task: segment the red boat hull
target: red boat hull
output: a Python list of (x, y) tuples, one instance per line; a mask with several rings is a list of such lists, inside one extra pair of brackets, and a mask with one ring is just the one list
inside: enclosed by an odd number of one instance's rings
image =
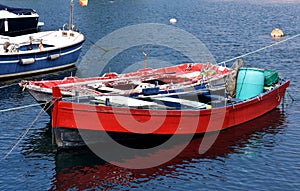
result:
[[(146, 176), (153, 178), (153, 176), (166, 176), (175, 172), (180, 168), (184, 168), (188, 165), (196, 160), (203, 159), (215, 159), (221, 157), (226, 157), (231, 154), (233, 154), (250, 145), (255, 144), (262, 140), (258, 137), (253, 143), (253, 136), (258, 132), (263, 132), (262, 135), (276, 136), (278, 126), (281, 126), (285, 116), (278, 109), (270, 112), (266, 115), (251, 122), (240, 126), (239, 130), (233, 128), (227, 131), (220, 133), (217, 139), (210, 149), (205, 154), (199, 155), (199, 148), (203, 140), (203, 137), (197, 137), (190, 142), (181, 153), (171, 160), (157, 167), (144, 169), (134, 169), (122, 168), (101, 160), (92, 152), (86, 149), (77, 150), (75, 157), (73, 152), (58, 152), (56, 158), (56, 173), (55, 177), (57, 181), (53, 185), (53, 190), (66, 190), (69, 188), (75, 188), (79, 190), (89, 189), (91, 187), (97, 187), (101, 188), (107, 184), (107, 182), (114, 184), (121, 184), (127, 181), (135, 181), (138, 179), (145, 179)], [(181, 147), (184, 143), (180, 142), (165, 148), (159, 149), (151, 153), (152, 156), (165, 156), (169, 153), (176, 153), (179, 147)], [(157, 139), (151, 140), (152, 139), (134, 143), (134, 145), (141, 145), (146, 147), (153, 142), (157, 142)], [(121, 155), (119, 160), (123, 160), (125, 159), (137, 164), (136, 155), (130, 156), (125, 156)], [(149, 155), (137, 155), (141, 158), (140, 161), (144, 162), (149, 159)], [(175, 166), (179, 168), (170, 168), (170, 166)], [(209, 137), (214, 136), (214, 134), (210, 134)]]
[[(74, 131), (86, 131), (118, 133), (137, 134), (165, 135), (182, 134), (199, 134), (221, 130), (241, 124), (254, 119), (268, 112), (277, 107), (280, 103), (290, 82), (286, 81), (279, 86), (259, 96), (240, 103), (233, 104), (218, 108), (199, 110), (158, 110), (136, 109), (124, 108), (105, 106), (97, 106), (90, 104), (83, 104), (60, 101), (55, 101), (52, 116), (52, 126), (56, 132), (55, 135), (58, 146), (64, 146), (64, 140), (60, 139), (63, 137), (61, 130)], [(60, 97), (60, 93), (58, 88), (53, 88), (53, 97)]]

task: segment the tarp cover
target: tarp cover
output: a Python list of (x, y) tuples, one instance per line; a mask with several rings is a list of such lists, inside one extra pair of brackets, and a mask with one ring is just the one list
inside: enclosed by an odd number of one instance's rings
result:
[(31, 15), (32, 13), (36, 13), (36, 11), (32, 9), (18, 8), (10, 7), (0, 4), (0, 10), (6, 10), (15, 14), (20, 15)]

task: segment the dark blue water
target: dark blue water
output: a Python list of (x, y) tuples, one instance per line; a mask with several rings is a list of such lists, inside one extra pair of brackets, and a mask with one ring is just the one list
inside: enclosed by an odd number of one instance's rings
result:
[[(298, 190), (300, 186), (300, 131), (299, 127), (300, 119), (299, 105), (300, 93), (298, 86), (300, 69), (300, 37), (243, 58), (248, 66), (255, 66), (278, 70), (281, 76), (291, 80), (289, 92), (296, 101), (292, 103), (290, 97), (286, 96), (285, 108), (281, 107), (258, 119), (233, 129), (222, 132), (211, 149), (203, 155), (197, 154), (202, 137), (196, 138), (175, 158), (166, 163), (154, 168), (139, 170), (126, 169), (112, 165), (102, 160), (88, 150), (57, 152), (52, 142), (49, 116), (43, 115), (6, 159), (0, 161), (0, 190), (111, 190), (257, 190)], [(287, 34), (283, 39), (291, 37), (300, 33), (300, 3), (295, 1), (264, 0), (260, 1), (251, 1), (237, 0), (229, 1), (215, 0), (211, 1), (201, 0), (137, 0), (98, 0), (89, 2), (88, 7), (80, 7), (75, 0), (74, 22), (87, 37), (82, 53), (82, 57), (92, 48), (97, 48), (92, 43), (123, 27), (145, 23), (157, 23), (169, 25), (169, 18), (177, 18), (177, 23), (173, 26), (191, 33), (205, 44), (218, 63), (277, 42), (268, 36), (274, 27), (279, 27)], [(2, 159), (17, 141), (19, 136), (30, 126), (40, 111), (39, 106), (26, 109), (0, 113), (0, 151)], [(45, 22), (44, 30), (54, 30), (68, 22), (69, 10), (69, 2), (58, 0), (49, 1), (43, 0), (36, 1), (32, 0), (23, 1), (11, 0), (0, 2), (12, 6), (34, 8), (39, 12), (41, 21)], [(11, 108), (36, 103), (27, 92), (24, 92), (17, 86), (0, 89), (0, 109)], [(141, 47), (137, 46), (127, 50), (112, 60), (109, 70), (121, 72), (129, 67), (129, 63), (142, 61)], [(147, 45), (149, 57), (174, 64), (189, 61), (187, 57), (166, 47)], [(68, 70), (46, 75), (27, 77), (27, 79), (58, 79), (76, 72), (73, 68)], [(165, 152), (176, 151), (178, 144), (165, 150), (157, 151), (163, 157)], [(1, 86), (18, 82), (20, 79), (0, 82)], [(186, 46), (185, 42), (179, 42)]]

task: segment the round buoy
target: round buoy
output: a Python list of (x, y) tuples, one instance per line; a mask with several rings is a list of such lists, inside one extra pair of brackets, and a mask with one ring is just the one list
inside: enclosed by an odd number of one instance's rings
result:
[(177, 21), (177, 19), (173, 18), (172, 18), (168, 21), (172, 24), (175, 24)]
[(276, 38), (280, 38), (284, 36), (284, 34), (282, 30), (277, 28), (276, 28), (271, 32), (270, 36), (271, 34), (271, 37)]

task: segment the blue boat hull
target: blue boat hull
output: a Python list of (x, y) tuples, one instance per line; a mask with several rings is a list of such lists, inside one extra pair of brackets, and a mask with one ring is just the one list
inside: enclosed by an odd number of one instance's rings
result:
[(53, 70), (56, 70), (68, 67), (74, 65), (77, 60), (79, 56), (81, 51), (82, 45), (84, 41), (83, 41), (76, 44), (66, 47), (49, 51), (44, 51), (28, 54), (18, 54), (18, 53), (11, 55), (6, 55), (4, 54), (0, 56), (0, 78), (7, 78), (12, 77), (32, 74), (45, 72)]

